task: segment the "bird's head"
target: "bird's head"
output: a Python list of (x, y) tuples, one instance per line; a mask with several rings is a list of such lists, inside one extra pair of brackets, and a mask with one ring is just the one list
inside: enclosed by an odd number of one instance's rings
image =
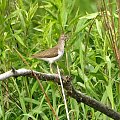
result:
[(64, 34), (61, 35), (59, 40), (63, 40), (66, 41), (68, 38), (68, 36)]

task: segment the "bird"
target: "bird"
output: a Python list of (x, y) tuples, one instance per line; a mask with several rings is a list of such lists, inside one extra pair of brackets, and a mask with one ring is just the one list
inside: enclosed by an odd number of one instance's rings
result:
[(50, 48), (46, 50), (32, 55), (32, 58), (35, 58), (49, 62), (50, 66), (50, 71), (53, 72), (52, 69), (52, 63), (53, 63), (58, 60), (63, 56), (64, 52), (65, 40), (66, 42), (67, 37), (64, 33), (62, 34), (61, 35), (58, 41), (57, 45), (52, 48)]

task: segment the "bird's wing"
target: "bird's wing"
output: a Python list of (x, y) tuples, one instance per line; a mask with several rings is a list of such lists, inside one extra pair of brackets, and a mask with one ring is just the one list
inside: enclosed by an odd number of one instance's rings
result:
[(39, 53), (33, 54), (32, 57), (35, 58), (45, 58), (56, 57), (58, 54), (58, 48), (57, 47), (53, 47), (53, 48), (48, 49)]

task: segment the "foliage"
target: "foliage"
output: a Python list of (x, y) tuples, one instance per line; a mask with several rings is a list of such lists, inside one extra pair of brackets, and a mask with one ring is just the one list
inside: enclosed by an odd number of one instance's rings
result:
[[(62, 59), (58, 61), (61, 71), (66, 75), (71, 75), (73, 78), (73, 83), (75, 88), (103, 103), (111, 107), (117, 111), (119, 111), (120, 107), (120, 95), (119, 74), (119, 70), (118, 65), (112, 45), (110, 40), (108, 36), (108, 31), (104, 29), (103, 23), (103, 19), (97, 11), (95, 1), (85, 0), (27, 0), (20, 0), (16, 1), (12, 0), (1, 0), (0, 3), (0, 68), (0, 72), (2, 73), (11, 69), (12, 66), (16, 68), (26, 68), (28, 67), (22, 60), (19, 56), (14, 49), (18, 50), (29, 64), (31, 68), (40, 71), (49, 73), (49, 64), (43, 61), (39, 61), (31, 58), (31, 55), (36, 52), (44, 50), (53, 46), (56, 44), (59, 37), (62, 32), (68, 34), (69, 38), (66, 44), (65, 53)], [(45, 99), (44, 95), (38, 85), (38, 82), (34, 79), (20, 77), (18, 78), (12, 78), (4, 82), (0, 82), (0, 98), (1, 102), (0, 107), (0, 119), (3, 120), (25, 120), (29, 118), (34, 119), (32, 120), (45, 119), (43, 120), (55, 119), (52, 112), (49, 107)], [(108, 117), (85, 105), (83, 103), (79, 104), (72, 98), (68, 98), (67, 100), (69, 112), (71, 120), (80, 120), (94, 119), (98, 120), (109, 119)], [(66, 119), (66, 115), (64, 107), (63, 99), (61, 94), (59, 86), (53, 83), (49, 82), (42, 82), (44, 88), (56, 113), (59, 117), (60, 120)], [(114, 17), (115, 21), (115, 29), (117, 29), (117, 23), (118, 17), (113, 8)], [(56, 71), (56, 65), (54, 65), (54, 71)], [(113, 2), (113, 6), (115, 6)]]

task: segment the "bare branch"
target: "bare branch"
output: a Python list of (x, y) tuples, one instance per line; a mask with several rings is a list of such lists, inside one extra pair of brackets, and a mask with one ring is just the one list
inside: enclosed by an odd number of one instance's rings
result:
[[(87, 105), (93, 108), (98, 111), (102, 112), (103, 113), (111, 118), (115, 119), (116, 120), (120, 120), (120, 114), (109, 107), (105, 105), (90, 97), (74, 89), (74, 88), (71, 82), (71, 77), (67, 76), (62, 76), (62, 79), (64, 87), (66, 90), (69, 96), (75, 99), (77, 99), (75, 100), (79, 103), (82, 102)], [(27, 76), (35, 78), (35, 75), (34, 77), (33, 73), (37, 75), (36, 76), (41, 80), (44, 80), (56, 82), (59, 84), (60, 84), (59, 79), (59, 78), (58, 74), (50, 74), (42, 73), (35, 71), (28, 70), (23, 68), (23, 69), (16, 70), (14, 69), (9, 71), (2, 74), (0, 74), (0, 80), (4, 80), (9, 78), (12, 77)]]

